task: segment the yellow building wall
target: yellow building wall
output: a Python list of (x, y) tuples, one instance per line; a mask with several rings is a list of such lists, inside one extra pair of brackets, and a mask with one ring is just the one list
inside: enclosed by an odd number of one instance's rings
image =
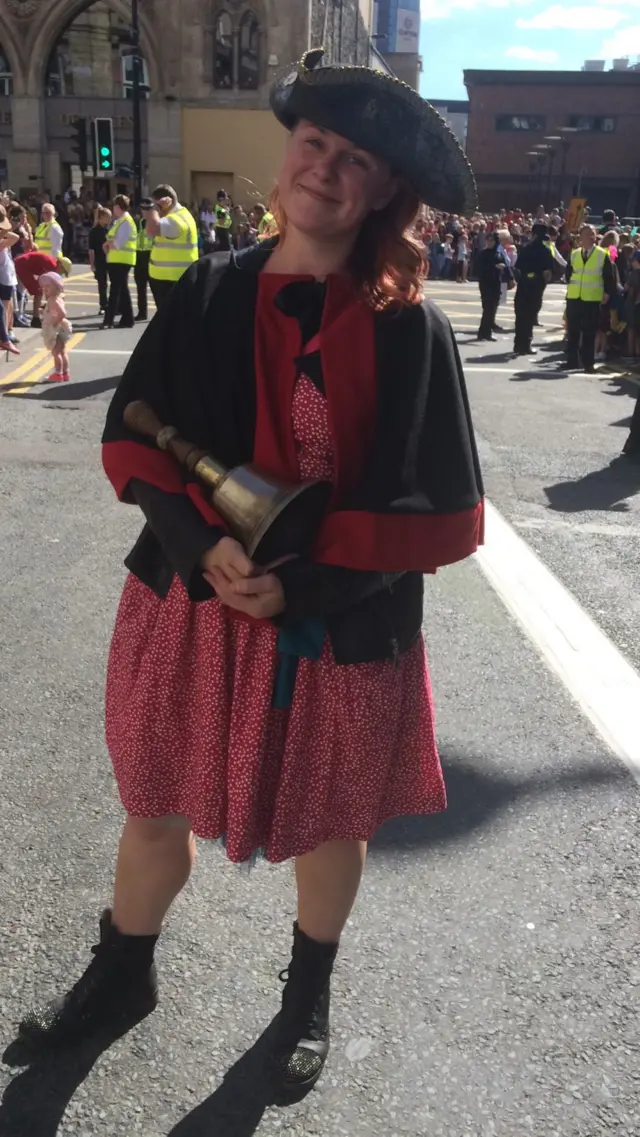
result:
[(254, 201), (265, 201), (272, 189), (284, 155), (287, 134), (270, 111), (233, 109), (187, 108), (182, 109), (182, 150), (184, 199), (190, 202), (206, 197), (214, 198), (217, 189), (224, 188), (230, 192), (235, 203), (250, 207)]

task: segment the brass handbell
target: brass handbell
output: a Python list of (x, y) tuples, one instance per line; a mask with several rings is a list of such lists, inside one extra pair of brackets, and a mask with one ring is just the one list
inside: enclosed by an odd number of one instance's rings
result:
[(332, 489), (331, 483), (324, 481), (310, 481), (292, 485), (267, 476), (251, 464), (238, 466), (229, 470), (208, 453), (180, 436), (176, 428), (162, 423), (148, 404), (143, 401), (133, 401), (124, 409), (124, 424), (132, 431), (154, 439), (158, 447), (171, 453), (207, 490), (210, 503), (251, 558), (265, 565), (287, 556), (303, 553), (310, 545), (328, 504)]

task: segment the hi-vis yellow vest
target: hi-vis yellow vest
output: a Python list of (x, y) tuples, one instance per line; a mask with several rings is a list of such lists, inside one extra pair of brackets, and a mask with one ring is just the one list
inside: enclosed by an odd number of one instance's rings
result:
[(578, 299), (590, 302), (601, 302), (605, 293), (603, 277), (603, 268), (607, 254), (605, 250), (596, 245), (585, 264), (582, 248), (574, 250), (571, 257), (572, 275), (568, 287), (567, 296), (568, 300)]
[(107, 238), (109, 241), (113, 240), (118, 230), (125, 221), (129, 221), (131, 225), (130, 233), (123, 247), (119, 249), (109, 249), (107, 253), (107, 263), (115, 263), (126, 264), (131, 266), (135, 265), (136, 261), (137, 231), (132, 216), (127, 212), (112, 223), (108, 231)]
[(267, 211), (259, 222), (257, 232), (259, 242), (273, 236), (277, 233), (277, 224), (274, 216), (271, 212)]
[(159, 280), (177, 281), (189, 267), (193, 263), (199, 259), (197, 230), (195, 220), (187, 208), (182, 206), (168, 215), (178, 223), (180, 230), (179, 234), (175, 239), (163, 237), (162, 233), (155, 235), (149, 265), (149, 277)]
[(140, 226), (137, 235), (137, 252), (150, 252), (153, 246), (154, 238), (148, 235), (146, 231), (146, 227)]
[(39, 251), (50, 256), (54, 255), (52, 254), (51, 228), (58, 223), (54, 222), (43, 222), (38, 225), (35, 234), (35, 238)]

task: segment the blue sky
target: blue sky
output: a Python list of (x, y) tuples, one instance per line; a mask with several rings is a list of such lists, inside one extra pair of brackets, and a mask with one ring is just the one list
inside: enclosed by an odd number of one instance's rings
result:
[(421, 29), (420, 48), (424, 69), (421, 81), (421, 93), (428, 98), (467, 98), (462, 75), (464, 69), (580, 69), (586, 59), (597, 58), (611, 59), (629, 55), (633, 63), (640, 54), (640, 0), (599, 0), (593, 3), (550, 3), (545, 0), (421, 0)]

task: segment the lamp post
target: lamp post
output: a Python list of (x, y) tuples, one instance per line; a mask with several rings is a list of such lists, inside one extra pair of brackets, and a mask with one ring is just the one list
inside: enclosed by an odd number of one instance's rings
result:
[(533, 148), (540, 153), (541, 171), (541, 195), (544, 194), (544, 187), (543, 168), (545, 159), (549, 160), (550, 169), (551, 169), (553, 148), (549, 143), (541, 143)]
[(535, 196), (538, 183), (538, 178), (540, 174), (541, 166), (541, 157), (538, 151), (532, 149), (525, 153), (529, 160), (529, 170), (531, 177), (531, 193)]
[(562, 162), (560, 178), (560, 200), (564, 203), (564, 186), (566, 175), (567, 156), (573, 140), (573, 136), (579, 132), (579, 128), (567, 126), (560, 128), (562, 153)]
[(549, 143), (551, 147), (548, 177), (547, 188), (547, 197), (550, 203), (551, 198), (553, 175), (553, 171), (556, 153), (556, 143), (562, 144), (562, 139), (561, 135), (556, 135), (554, 136), (545, 136), (545, 142)]
[(140, 77), (141, 63), (139, 45), (139, 21), (138, 0), (131, 0), (131, 25), (132, 59), (132, 101), (134, 197), (138, 205), (142, 197), (142, 141), (141, 136)]

